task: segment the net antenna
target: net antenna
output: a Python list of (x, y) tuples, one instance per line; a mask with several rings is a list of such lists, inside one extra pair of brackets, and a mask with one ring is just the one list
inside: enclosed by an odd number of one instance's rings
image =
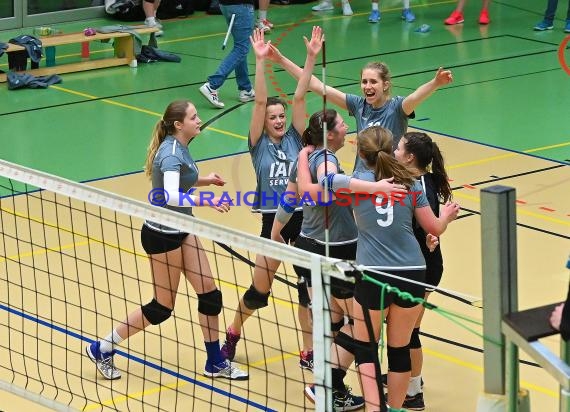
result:
[[(324, 154), (325, 169), (324, 171), (326, 177), (328, 174), (328, 151), (327, 132), (328, 134), (326, 116), (327, 103), (326, 76), (326, 43), (323, 34), (322, 49), (321, 51), (322, 55), (322, 74), (323, 96), (323, 108), (322, 119)], [(329, 258), (329, 219), (328, 196), (330, 195), (329, 190), (328, 179), (325, 177), (324, 192), (323, 200), (325, 198), (325, 211), (324, 215), (325, 219), (325, 256)]]

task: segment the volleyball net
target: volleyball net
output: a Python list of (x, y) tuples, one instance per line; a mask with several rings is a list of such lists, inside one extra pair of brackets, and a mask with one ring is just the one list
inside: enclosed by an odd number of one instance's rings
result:
[[(330, 356), (328, 299), (321, 287), (327, 281), (314, 284), (315, 296), (313, 302), (315, 334), (313, 340), (315, 364), (314, 374), (299, 367), (301, 332), (297, 314), (297, 278), (291, 264), (311, 269), (321, 279), (321, 269), (339, 274), (334, 261), (225, 227), (192, 218), (81, 184), (0, 160), (0, 387), (56, 410), (303, 410), (313, 406), (302, 394), (306, 384), (317, 383), (317, 405), (324, 398), (327, 374), (326, 359)], [(226, 326), (232, 321), (239, 299), (251, 284), (252, 266), (257, 253), (283, 261), (274, 282), (268, 307), (257, 311), (245, 325), (235, 360), (238, 366), (250, 373), (249, 381), (230, 381), (203, 377), (206, 355), (197, 312), (198, 302), (192, 287), (182, 277), (172, 318), (157, 326), (151, 326), (122, 343), (115, 356), (115, 365), (122, 373), (121, 380), (104, 380), (84, 351), (88, 344), (105, 336), (133, 310), (152, 299), (153, 285), (149, 260), (141, 246), (140, 229), (146, 219), (199, 236), (218, 287), (222, 291), (224, 308), (220, 316), (220, 344), (224, 339)]]

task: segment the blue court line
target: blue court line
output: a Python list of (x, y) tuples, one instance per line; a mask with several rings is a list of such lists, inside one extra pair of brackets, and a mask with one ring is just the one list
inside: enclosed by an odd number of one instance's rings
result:
[[(258, 403), (202, 382), (191, 378), (138, 357), (119, 350), (115, 352), (124, 357), (142, 364), (182, 380), (212, 391), (219, 394), (241, 402), (260, 410), (272, 412), (279, 412), (269, 408)], [(20, 316), (25, 319), (32, 321), (85, 342), (90, 343), (94, 342), (94, 341), (68, 329), (58, 326), (36, 317), (25, 313), (2, 304), (0, 304), (0, 309), (4, 310), (10, 313)]]

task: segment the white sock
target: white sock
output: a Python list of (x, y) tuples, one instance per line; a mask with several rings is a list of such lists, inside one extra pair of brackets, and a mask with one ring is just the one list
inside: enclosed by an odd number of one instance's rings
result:
[(344, 5), (345, 4), (349, 4), (349, 0), (342, 0), (342, 4)]
[(372, 10), (379, 10), (378, 5), (378, 3), (373, 2), (372, 4), (371, 2), (372, 8)]
[(421, 375), (418, 376), (410, 378), (408, 387), (407, 391), (407, 395), (410, 396), (414, 396), (421, 392)]
[(259, 20), (266, 20), (267, 18), (267, 10), (259, 10), (258, 12)]
[(100, 351), (104, 353), (108, 353), (114, 350), (114, 345), (116, 345), (120, 344), (123, 340), (118, 334), (115, 329), (108, 335), (108, 336), (101, 340), (100, 341)]
[(405, 9), (409, 9), (410, 7), (410, 0), (403, 0), (403, 8)]

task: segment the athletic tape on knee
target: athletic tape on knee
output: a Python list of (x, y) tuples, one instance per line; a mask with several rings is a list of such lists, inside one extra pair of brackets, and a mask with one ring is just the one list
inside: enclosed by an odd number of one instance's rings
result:
[(399, 372), (397, 373), (407, 372), (411, 371), (411, 366), (410, 349), (409, 344), (403, 347), (395, 347), (387, 346), (388, 367), (391, 372)]
[(357, 366), (368, 363), (374, 363), (378, 358), (377, 347), (377, 343), (366, 342), (355, 339), (353, 339), (355, 362)]
[(223, 307), (222, 296), (221, 291), (217, 290), (202, 294), (198, 294), (198, 312), (205, 315), (210, 316), (217, 316), (221, 311)]
[(419, 349), (422, 347), (419, 333), (420, 329), (421, 328), (414, 328), (411, 335), (410, 343), (409, 345), (410, 349)]
[(334, 343), (354, 355), (355, 353), (355, 345), (353, 337), (352, 337), (345, 333), (341, 331), (337, 335), (334, 339)]
[(144, 316), (152, 325), (156, 325), (161, 323), (168, 319), (171, 316), (172, 310), (160, 304), (157, 300), (153, 298), (151, 302), (140, 307)]
[(258, 292), (252, 284), (249, 289), (245, 293), (243, 297), (243, 301), (246, 307), (251, 310), (256, 310), (268, 306), (268, 300), (270, 293), (269, 291), (265, 294)]

